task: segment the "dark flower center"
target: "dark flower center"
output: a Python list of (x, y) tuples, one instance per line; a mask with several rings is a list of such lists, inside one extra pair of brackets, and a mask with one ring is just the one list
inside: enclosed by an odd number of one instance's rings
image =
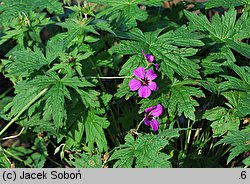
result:
[(144, 86), (148, 86), (149, 82), (150, 81), (146, 78), (145, 77), (142, 81), (142, 85)]
[(150, 121), (155, 117), (153, 115), (149, 115), (147, 116), (149, 121)]

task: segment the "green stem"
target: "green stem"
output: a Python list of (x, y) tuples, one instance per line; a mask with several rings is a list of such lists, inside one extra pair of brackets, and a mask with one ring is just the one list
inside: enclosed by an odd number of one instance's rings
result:
[(26, 110), (38, 99), (49, 89), (47, 88), (44, 89), (37, 95), (26, 105), (20, 110), (22, 111), (19, 111), (19, 112), (6, 126), (1, 130), (0, 135), (1, 136), (13, 123), (20, 117), (22, 113)]
[[(115, 127), (118, 134), (118, 141), (120, 137), (121, 141), (123, 139), (120, 136), (120, 132), (122, 136), (122, 132), (119, 129), (118, 125), (115, 119), (114, 113), (112, 109), (112, 105), (111, 104), (110, 109), (111, 115), (114, 122)], [(128, 76), (120, 77), (101, 77), (97, 76), (99, 77), (87, 77), (85, 78), (100, 79), (117, 79), (128, 78)], [(102, 76), (102, 72), (99, 66), (98, 68), (93, 61), (91, 58), (90, 61), (92, 65), (95, 69), (95, 70), (97, 73), (97, 74)], [(98, 80), (100, 81), (100, 86), (103, 92), (106, 92), (107, 91), (104, 85), (101, 81), (102, 80)], [(113, 139), (115, 143), (115, 145), (117, 145), (116, 142), (115, 137), (113, 137)], [(104, 107), (106, 112), (107, 112), (107, 111), (106, 107)], [(130, 78), (132, 77), (131, 75)]]
[(25, 161), (17, 156), (8, 151), (4, 149), (3, 150), (3, 151), (15, 159), (21, 162), (22, 162), (26, 165), (32, 168), (33, 167), (29, 164), (25, 163)]
[(23, 127), (20, 132), (16, 135), (5, 137), (0, 139), (0, 140), (4, 140), (16, 138), (20, 136), (24, 130), (26, 128)]
[(48, 159), (49, 160), (53, 163), (55, 164), (61, 168), (63, 167), (63, 165), (57, 162), (51, 158), (49, 157), (47, 157)]
[(64, 165), (68, 164), (68, 166), (72, 168), (73, 167), (71, 163), (69, 162), (71, 161), (69, 161), (65, 158), (64, 157), (62, 161)]
[[(184, 150), (183, 143), (183, 137), (180, 136), (180, 144), (181, 150)], [(181, 128), (180, 124), (178, 120), (176, 120), (178, 128)]]
[(121, 131), (119, 126), (115, 118), (115, 115), (113, 109), (114, 109), (113, 106), (110, 106), (110, 111), (114, 124), (114, 125), (116, 129), (118, 134), (117, 133), (118, 139), (121, 143), (123, 139), (122, 135), (122, 131)]
[(229, 146), (228, 148), (222, 151), (221, 152), (220, 156), (222, 157), (230, 151), (233, 147), (234, 146)]
[(109, 135), (111, 140), (115, 146), (115, 147), (118, 146), (113, 135), (112, 134), (109, 128), (107, 128), (107, 131)]
[[(189, 130), (187, 130), (187, 134), (185, 146), (184, 150), (187, 151), (190, 140), (191, 135), (190, 121), (190, 119), (188, 119), (188, 128)], [(190, 129), (189, 129), (189, 128), (190, 128)]]
[(10, 87), (10, 88), (5, 91), (5, 92), (0, 95), (0, 99), (4, 98), (6, 95), (7, 94), (14, 88), (12, 87)]
[(140, 126), (145, 119), (145, 116), (138, 125), (136, 129), (136, 133), (137, 132)]

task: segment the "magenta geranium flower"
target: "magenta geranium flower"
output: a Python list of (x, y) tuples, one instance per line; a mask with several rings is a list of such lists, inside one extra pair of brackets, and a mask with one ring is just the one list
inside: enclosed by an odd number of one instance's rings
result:
[(157, 78), (157, 76), (154, 72), (153, 70), (149, 69), (146, 72), (145, 69), (143, 67), (139, 67), (133, 71), (133, 74), (138, 78), (136, 79), (134, 78), (130, 80), (129, 85), (131, 91), (135, 91), (138, 90), (138, 93), (139, 97), (144, 98), (146, 98), (150, 96), (151, 95), (151, 91), (156, 91), (157, 89), (157, 85), (153, 80)]
[(154, 130), (152, 131), (157, 131), (159, 128), (159, 124), (157, 120), (156, 121), (156, 117), (159, 117), (162, 113), (163, 109), (161, 105), (162, 104), (158, 104), (158, 105), (150, 107), (146, 109), (145, 108), (146, 115), (145, 113), (144, 123), (145, 125), (150, 126)]
[(159, 68), (159, 64), (155, 63), (152, 62), (154, 62), (154, 56), (149, 54), (147, 54), (143, 51), (145, 50), (142, 50), (142, 53), (147, 61), (149, 62), (147, 63), (153, 63), (154, 66), (155, 65), (157, 71)]
[(145, 50), (142, 50), (142, 53), (147, 61), (150, 63), (152, 63), (154, 60), (154, 56), (149, 54), (147, 54), (143, 51)]

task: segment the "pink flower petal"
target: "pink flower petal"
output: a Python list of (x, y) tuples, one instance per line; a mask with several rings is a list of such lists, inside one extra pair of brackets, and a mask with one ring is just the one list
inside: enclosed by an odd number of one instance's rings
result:
[(140, 81), (136, 79), (132, 78), (134, 79), (131, 79), (129, 83), (129, 88), (130, 86), (131, 91), (133, 91), (137, 90), (142, 86)]
[(159, 124), (157, 120), (156, 119), (152, 119), (150, 122), (150, 125), (153, 130), (153, 131), (157, 131), (159, 128)]
[(155, 91), (157, 90), (157, 84), (154, 82), (150, 82), (149, 81), (148, 86), (150, 89), (150, 90)]
[(157, 64), (153, 64), (155, 65), (155, 69), (158, 70), (159, 68), (159, 64), (155, 63)]
[(146, 108), (145, 111), (148, 115), (152, 110), (156, 108), (156, 106), (153, 106)]
[(144, 120), (144, 124), (148, 126), (150, 125), (150, 120), (149, 122), (147, 115)]
[(154, 60), (154, 56), (149, 54), (147, 54), (146, 58), (149, 63), (152, 63)]
[(156, 107), (156, 108), (153, 109), (151, 115), (154, 115), (152, 116), (157, 117), (161, 115), (163, 111), (162, 105), (160, 104), (159, 103)]
[(157, 76), (152, 69), (148, 69), (146, 76), (147, 79), (149, 80), (153, 80), (157, 78)]
[(151, 94), (151, 90), (146, 86), (141, 86), (138, 91), (138, 93), (139, 97), (144, 98), (146, 98), (150, 96)]
[(141, 49), (143, 56), (144, 54), (145, 59), (146, 58), (146, 54), (143, 49), (142, 51)]
[(133, 74), (137, 77), (141, 79), (144, 79), (146, 74), (145, 69), (143, 67), (139, 67), (133, 71)]
[(145, 50), (142, 50), (142, 53), (147, 61), (150, 63), (152, 63), (154, 60), (154, 56), (149, 54), (147, 54), (143, 51)]

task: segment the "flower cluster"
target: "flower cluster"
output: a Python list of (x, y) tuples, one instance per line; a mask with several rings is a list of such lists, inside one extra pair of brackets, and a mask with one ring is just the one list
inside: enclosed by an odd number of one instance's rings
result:
[[(138, 93), (139, 97), (143, 98), (147, 98), (151, 95), (151, 91), (155, 91), (158, 89), (157, 85), (153, 80), (157, 78), (157, 76), (152, 69), (148, 69), (146, 72), (144, 68), (140, 66), (140, 67), (134, 70), (133, 73), (136, 78), (137, 76), (136, 80), (134, 77), (129, 83), (129, 86), (132, 92), (138, 90)], [(154, 56), (149, 54), (146, 54), (142, 49), (142, 54), (143, 54), (148, 63), (152, 63), (154, 60)], [(156, 70), (158, 70), (159, 66), (158, 64), (153, 64), (156, 66)]]
[[(151, 95), (151, 91), (156, 91), (158, 88), (157, 84), (152, 80), (154, 80), (158, 77), (157, 76), (152, 69), (145, 70), (145, 68), (141, 66), (139, 67), (133, 71), (133, 73), (136, 78), (131, 79), (129, 83), (129, 86), (132, 92), (138, 90), (138, 93), (139, 97), (143, 98), (147, 98)], [(151, 127), (153, 131), (157, 131), (159, 128), (159, 124), (157, 120), (156, 121), (156, 117), (159, 117), (162, 113), (162, 107), (159, 103), (158, 105), (150, 107), (146, 109), (145, 110), (144, 124)], [(142, 53), (147, 61), (148, 66), (152, 65), (152, 63), (154, 65), (156, 70), (158, 70), (159, 66), (158, 64), (153, 63), (154, 59), (154, 55), (146, 54), (142, 49)]]

